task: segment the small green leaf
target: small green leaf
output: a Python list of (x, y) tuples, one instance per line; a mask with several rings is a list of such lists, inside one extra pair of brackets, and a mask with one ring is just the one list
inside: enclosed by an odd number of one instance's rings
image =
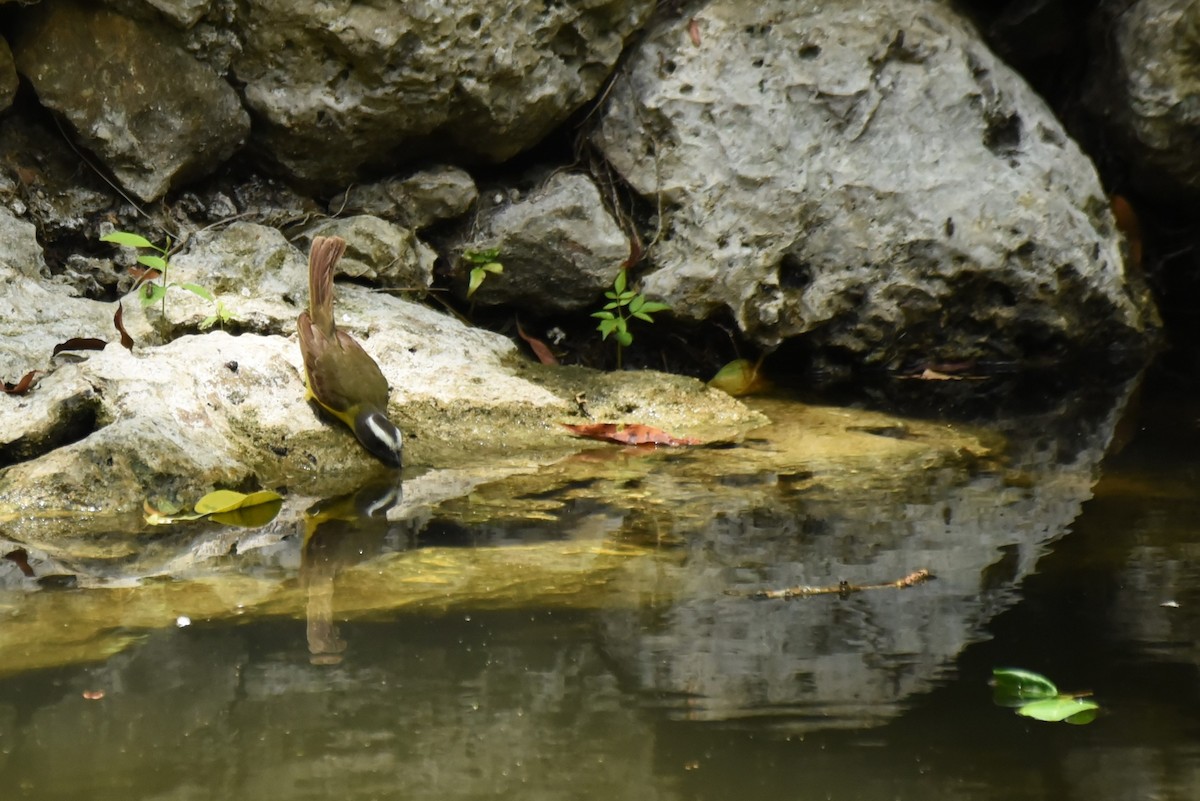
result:
[(158, 249), (150, 241), (139, 235), (127, 232), (115, 231), (100, 238), (100, 241), (107, 242), (129, 247)]
[(215, 313), (203, 319), (198, 326), (200, 330), (207, 330), (217, 323), (218, 317)]
[(607, 339), (609, 335), (613, 333), (620, 321), (615, 318), (610, 318), (601, 321), (597, 327), (597, 329), (602, 335), (602, 339)]
[(997, 704), (1005, 706), (1019, 706), (1029, 701), (1053, 698), (1059, 695), (1059, 690), (1050, 680), (1040, 674), (1020, 669), (994, 669), (992, 681), (994, 699)]
[(620, 304), (614, 301), (607, 304), (603, 307), (606, 310), (614, 310), (619, 308)]
[(464, 251), (463, 256), (466, 260), (474, 264), (481, 265), (495, 261), (500, 254), (500, 248), (491, 248), (482, 250), (468, 250)]
[(642, 308), (646, 301), (645, 297), (643, 295), (637, 294), (630, 302), (628, 307), (630, 312), (636, 315)]
[(619, 272), (614, 281), (613, 286), (614, 290), (618, 295), (626, 291), (627, 281), (627, 272), (623, 269), (619, 271)]
[(166, 288), (158, 283), (145, 283), (139, 294), (142, 307), (151, 305), (160, 300), (166, 295)]
[(486, 272), (494, 274), (503, 274), (503, 264), (498, 262), (490, 262), (483, 265), (482, 268)]
[(626, 347), (630, 346), (633, 341), (633, 336), (629, 331), (625, 330), (616, 331), (616, 337), (617, 341), (621, 346)]
[(613, 319), (615, 315), (614, 315), (609, 311), (599, 311), (591, 314), (592, 317), (606, 320)]
[(481, 285), (486, 276), (485, 270), (481, 267), (476, 267), (471, 270), (469, 276), (469, 282), (466, 294), (467, 298), (471, 298)]
[(640, 312), (634, 312), (632, 316), (645, 321), (649, 323), (654, 323), (653, 318), (648, 314), (644, 312), (638, 311)]
[(669, 310), (670, 306), (664, 303), (652, 301), (647, 301), (642, 306), (641, 311), (650, 314), (656, 313)]
[(1017, 714), (1046, 722), (1060, 722), (1064, 721), (1078, 725), (1089, 723), (1094, 719), (1099, 706), (1096, 702), (1083, 698), (1061, 696), (1029, 702), (1017, 709)]
[(150, 255), (138, 255), (137, 262), (143, 265), (157, 270), (163, 273), (167, 268), (167, 263), (165, 259), (160, 256)]
[(214, 302), (215, 298), (211, 292), (206, 288), (200, 285), (193, 283), (183, 283), (179, 285), (181, 288), (191, 292), (201, 298), (210, 302)]

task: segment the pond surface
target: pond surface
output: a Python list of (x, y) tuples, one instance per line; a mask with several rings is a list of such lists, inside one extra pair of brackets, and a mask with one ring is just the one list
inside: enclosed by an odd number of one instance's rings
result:
[[(564, 466), (487, 485), (408, 517), (349, 521), (221, 554), (172, 578), (121, 579), (133, 557), (95, 558), (90, 583), (33, 591), (11, 576), (0, 594), (0, 690), (0, 785), (5, 799), (721, 799), (1089, 799), (1196, 799), (1200, 790), (1200, 410), (1182, 391), (1134, 392), (1128, 387), (1069, 403), (1005, 411), (941, 440), (917, 422), (846, 424), (883, 444), (840, 459), (778, 457), (791, 434), (781, 428), (736, 448), (627, 456), (609, 447)], [(1092, 691), (1103, 713), (1089, 726), (1040, 723), (993, 705), (987, 681), (994, 667), (1021, 667), (1048, 675), (1065, 691)], [(893, 582), (922, 568), (937, 578), (911, 586), (768, 600), (747, 597), (759, 590)], [(147, 541), (139, 560), (167, 562), (184, 534)], [(788, 416), (782, 406), (764, 404), (774, 420)]]

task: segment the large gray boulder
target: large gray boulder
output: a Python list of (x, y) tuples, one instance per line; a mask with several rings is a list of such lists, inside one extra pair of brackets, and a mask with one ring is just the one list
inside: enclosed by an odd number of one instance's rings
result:
[(1134, 2), (1107, 2), (1102, 8), (1103, 25), (1098, 26), (1108, 37), (1097, 50), (1106, 56), (1100, 67), (1088, 73), (1087, 96), (1090, 104), (1131, 164), (1129, 174), (1134, 185), (1146, 192), (1195, 195), (1200, 191), (1200, 153), (1195, 145), (1200, 129), (1200, 76), (1196, 69), (1196, 54), (1200, 44), (1200, 3), (1196, 0), (1138, 0)]
[(594, 141), (627, 182), (663, 210), (662, 229), (643, 288), (685, 318), (701, 320), (728, 310), (746, 335), (768, 348), (797, 337), (830, 359), (894, 367), (930, 359), (1025, 361), (1080, 351), (1142, 346), (1158, 321), (1147, 291), (1123, 266), (1118, 233), (1093, 167), (1037, 95), (981, 43), (974, 29), (946, 4), (924, 0), (836, 3), (714, 0), (696, 6), (686, 18), (662, 20), (641, 40), (607, 100)]
[(472, 0), (450, 4), (389, 1), (369, 4), (306, 0), (287, 4), (258, 2), (240, 4), (236, 24), (242, 44), (230, 65), (261, 125), (255, 136), (265, 152), (299, 178), (320, 185), (343, 186), (357, 177), (361, 167), (413, 161), (422, 154), (501, 162), (537, 142), (598, 93), (631, 34), (640, 27), (655, 4), (652, 0), (594, 0), (584, 3), (546, 3), (541, 0)]
[(144, 201), (157, 199), (178, 183), (206, 174), (233, 155), (249, 133), (249, 118), (232, 86), (184, 50), (170, 28), (132, 19), (92, 5), (61, 0), (33, 7), (21, 21), (13, 48), (18, 70), (31, 83), (41, 103), (62, 117), (72, 128), (79, 143), (97, 156), (124, 188)]
[[(496, 249), (504, 273), (487, 277), (472, 298), (483, 304), (507, 304), (539, 314), (570, 312), (600, 305), (596, 302), (613, 281), (624, 261), (630, 256), (630, 239), (607, 209), (595, 184), (588, 176), (575, 173), (556, 173), (526, 196), (510, 201), (500, 192), (501, 204), (481, 207), (470, 228), (470, 235), (458, 246), (461, 252)], [(466, 287), (469, 263), (465, 263), (458, 276), (460, 285)]]

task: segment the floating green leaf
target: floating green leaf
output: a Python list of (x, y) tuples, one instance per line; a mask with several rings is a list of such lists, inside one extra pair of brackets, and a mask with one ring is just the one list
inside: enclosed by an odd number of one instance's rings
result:
[(1090, 699), (1065, 696), (1060, 696), (1026, 703), (1017, 710), (1017, 714), (1046, 722), (1065, 722), (1077, 725), (1089, 724), (1096, 716), (1099, 705)]
[(282, 496), (272, 491), (266, 490), (257, 491), (248, 495), (230, 490), (218, 490), (204, 496), (196, 503), (194, 508), (197, 513), (204, 514), (212, 514), (232, 511), (236, 509), (258, 505), (282, 500)]
[(996, 703), (1005, 706), (1019, 706), (1033, 700), (1053, 698), (1059, 695), (1059, 690), (1050, 680), (1040, 674), (1020, 669), (994, 669), (992, 683)]
[(1061, 694), (1055, 684), (1040, 674), (1020, 669), (994, 669), (992, 683), (995, 703), (1002, 706), (1015, 707), (1017, 714), (1038, 720), (1050, 722), (1065, 722), (1077, 725), (1087, 724), (1094, 720), (1100, 707), (1097, 703), (1085, 697), (1088, 693), (1078, 694)]
[(174, 512), (165, 510), (166, 504), (160, 503), (158, 508), (145, 504), (145, 521), (152, 525), (161, 525), (198, 520), (206, 517), (218, 523), (248, 527), (264, 525), (277, 515), (282, 505), (282, 496), (272, 491), (266, 490), (245, 494), (229, 490), (218, 490), (204, 496), (196, 503), (192, 514), (179, 514), (176, 506)]

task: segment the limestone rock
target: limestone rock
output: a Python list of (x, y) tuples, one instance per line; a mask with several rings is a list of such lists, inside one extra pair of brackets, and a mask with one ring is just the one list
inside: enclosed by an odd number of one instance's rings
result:
[(147, 22), (136, 21), (93, 5), (66, 1), (45, 3), (28, 10), (13, 45), (18, 69), (31, 82), (42, 104), (61, 115), (72, 127), (80, 143), (99, 157), (125, 189), (146, 201), (156, 199), (181, 182), (208, 173), (237, 150), (249, 132), (249, 118), (233, 89), (209, 68), (187, 53), (172, 30)]
[(331, 214), (353, 213), (374, 215), (389, 220), (416, 231), (438, 222), (454, 219), (467, 212), (478, 197), (478, 191), (469, 173), (459, 168), (446, 165), (418, 171), (406, 177), (385, 179), (374, 183), (353, 186), (333, 199), (328, 206)]
[[(33, 225), (18, 219), (0, 208), (0, 380), (15, 382), (30, 370), (48, 371), (55, 345), (75, 337), (115, 338), (112, 320), (115, 305), (73, 297), (46, 277), (46, 266)], [(0, 447), (17, 435), (18, 429), (7, 429), (0, 425)]]
[(657, 268), (646, 276), (643, 289), (688, 319), (706, 319), (727, 309), (747, 336), (769, 348), (799, 337), (828, 364), (849, 363), (901, 367), (931, 359), (1016, 361), (1057, 360), (1071, 353), (1145, 349), (1158, 318), (1141, 280), (1125, 271), (1112, 216), (1092, 165), (1037, 96), (981, 43), (976, 31), (944, 3), (924, 0), (837, 3), (713, 0), (691, 9), (688, 19), (663, 19), (643, 38), (610, 94), (594, 139), (614, 167), (647, 199), (663, 207), (663, 236), (650, 255)]
[(537, 0), (469, 0), (452, 4), (383, 2), (371, 4), (304, 2), (242, 4), (237, 21), (243, 44), (231, 63), (249, 106), (263, 125), (254, 134), (263, 151), (300, 179), (318, 185), (343, 187), (357, 177), (361, 168), (411, 162), (425, 155), (501, 161), (536, 143), (598, 92), (632, 33), (640, 27), (655, 4), (652, 0), (592, 0), (586, 3), (550, 4)]
[[(586, 175), (559, 172), (548, 179), (537, 191), (514, 202), (482, 209), (471, 228), (471, 237), (460, 245), (460, 251), (497, 249), (504, 273), (487, 277), (473, 297), (478, 302), (486, 304), (509, 304), (536, 312), (570, 312), (594, 305), (605, 289), (610, 287), (623, 261), (630, 255), (630, 239), (605, 207), (596, 186)], [(468, 265), (463, 265), (459, 282), (465, 287)]]
[[(294, 335), (296, 316), (307, 302), (306, 258), (275, 230), (242, 222), (225, 230), (200, 233), (172, 263), (170, 281), (204, 283), (231, 308), (236, 336), (219, 330), (196, 336), (196, 318), (211, 311), (210, 303), (176, 287), (169, 290), (166, 322), (158, 305), (144, 310), (134, 298), (125, 298), (126, 326), (135, 340), (131, 351), (114, 344), (113, 304), (64, 297), (32, 266), (20, 271), (0, 260), (0, 365), (9, 381), (35, 366), (45, 372), (35, 390), (24, 396), (0, 395), (0, 519), (13, 537), (38, 522), (31, 509), (96, 513), (74, 520), (78, 528), (113, 526), (111, 516), (135, 512), (145, 497), (191, 500), (216, 487), (279, 486), (316, 494), (344, 492), (380, 469), (344, 426), (323, 420), (305, 401), (302, 359)], [(611, 377), (577, 368), (548, 370), (519, 358), (513, 342), (423, 306), (354, 284), (339, 282), (335, 289), (337, 325), (354, 336), (378, 362), (391, 387), (390, 414), (406, 435), (406, 466), (470, 467), (486, 459), (521, 460), (526, 467), (565, 455), (580, 446), (557, 422), (578, 413), (574, 397), (586, 393), (593, 413), (615, 419), (634, 412), (646, 421), (688, 435), (707, 432), (707, 438), (728, 438), (764, 421), (738, 402), (691, 379), (647, 373)], [(70, 336), (95, 336), (111, 340), (104, 350), (50, 363), (52, 345)], [(28, 247), (33, 235), (27, 224), (13, 223), (15, 248)]]
[(6, 109), (11, 105), (18, 86), (18, 75), (11, 51), (6, 40), (0, 38), (0, 111)]
[(1194, 146), (1200, 130), (1200, 79), (1196, 69), (1196, 53), (1200, 45), (1200, 3), (1195, 0), (1138, 0), (1134, 2), (1109, 2), (1101, 6), (1109, 38), (1098, 51), (1107, 55), (1102, 66), (1089, 72), (1088, 102), (1116, 138), (1134, 168), (1129, 171), (1135, 187), (1150, 193), (1186, 194), (1194, 199), (1200, 191), (1200, 154)]
[(337, 266), (340, 274), (363, 279), (382, 286), (409, 290), (422, 293), (432, 285), (436, 253), (418, 239), (412, 231), (383, 219), (368, 214), (324, 222), (311, 231), (312, 236), (339, 236), (347, 240), (346, 254)]

